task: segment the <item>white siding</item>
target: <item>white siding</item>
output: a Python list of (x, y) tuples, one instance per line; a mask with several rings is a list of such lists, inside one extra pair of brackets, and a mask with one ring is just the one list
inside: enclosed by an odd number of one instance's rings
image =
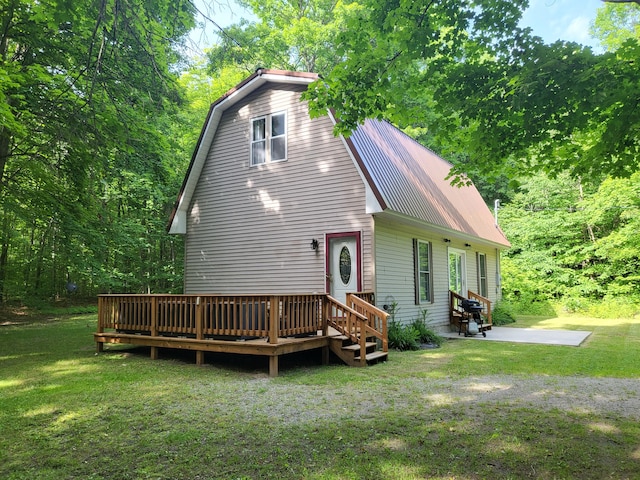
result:
[[(448, 247), (466, 250), (467, 288), (476, 292), (478, 281), (476, 255), (478, 251), (487, 255), (487, 266), (489, 297), (492, 301), (496, 301), (496, 248), (477, 246), (465, 247), (465, 241), (451, 237), (451, 243), (444, 243), (444, 235), (390, 221), (377, 216), (375, 224), (376, 304), (381, 308), (393, 298), (398, 304), (399, 309), (395, 319), (406, 324), (421, 316), (421, 310), (426, 309), (428, 313), (427, 320), (437, 328), (448, 328), (449, 322)], [(432, 243), (432, 267), (433, 303), (415, 305), (415, 287), (413, 238)]]
[[(360, 230), (363, 244), (364, 289), (372, 289), (371, 233), (373, 220), (365, 211), (365, 188), (341, 140), (332, 135), (332, 124), (329, 118), (309, 119), (306, 103), (299, 101), (300, 87), (280, 86), (261, 88), (224, 113), (189, 207), (186, 241), (185, 292), (244, 294), (253, 293), (296, 293), (325, 291), (325, 234)], [(287, 111), (288, 145), (288, 161), (250, 168), (250, 119), (280, 111)], [(317, 253), (311, 250), (310, 243), (315, 238), (321, 243)]]

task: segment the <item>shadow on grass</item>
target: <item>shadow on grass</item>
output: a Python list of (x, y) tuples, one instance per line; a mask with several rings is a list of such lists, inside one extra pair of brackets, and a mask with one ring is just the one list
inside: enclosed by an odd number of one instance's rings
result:
[(0, 469), (3, 478), (77, 478), (244, 478), (313, 479), (336, 478), (370, 479), (475, 478), (633, 478), (640, 468), (637, 446), (640, 439), (640, 428), (636, 423), (615, 418), (489, 405), (450, 405), (446, 409), (418, 405), (364, 410), (355, 415), (345, 414), (340, 403), (317, 406), (329, 410), (330, 415), (320, 419), (292, 411), (291, 418), (280, 411), (275, 414), (239, 409), (232, 403), (243, 399), (223, 398), (214, 394), (208, 403), (205, 398), (165, 398), (161, 403), (151, 397), (146, 404), (127, 405), (123, 400), (102, 408), (99, 415), (73, 418), (60, 422), (64, 409), (45, 414), (59, 419), (56, 426), (20, 419), (22, 429), (11, 450), (12, 456)]
[[(205, 352), (203, 368), (209, 367), (230, 372), (243, 373), (268, 376), (269, 370), (269, 356), (209, 352)], [(322, 354), (320, 349), (285, 354), (279, 357), (279, 374), (285, 374), (295, 372), (299, 370), (308, 370), (322, 367)], [(196, 356), (195, 352), (186, 350), (165, 348), (159, 348), (158, 361), (171, 361), (178, 362), (195, 367)], [(141, 359), (150, 357), (150, 347), (123, 345), (105, 345), (105, 351), (99, 355), (123, 354), (132, 355)], [(331, 353), (330, 358), (330, 365), (342, 365), (349, 368)]]

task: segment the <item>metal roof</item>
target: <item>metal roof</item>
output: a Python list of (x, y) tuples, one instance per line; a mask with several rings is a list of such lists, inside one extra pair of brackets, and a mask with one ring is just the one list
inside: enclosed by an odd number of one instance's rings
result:
[(362, 170), (368, 173), (367, 177), (384, 211), (396, 213), (441, 228), (444, 232), (451, 231), (488, 241), (506, 247), (510, 245), (503, 232), (495, 224), (493, 215), (474, 186), (453, 186), (448, 178), (452, 165), (387, 122), (375, 120), (367, 120), (355, 130), (349, 138), (347, 143)]

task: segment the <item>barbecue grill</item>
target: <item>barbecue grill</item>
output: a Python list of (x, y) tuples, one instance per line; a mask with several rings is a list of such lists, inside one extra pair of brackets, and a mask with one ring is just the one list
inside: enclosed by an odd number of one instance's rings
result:
[(482, 324), (483, 322), (481, 314), (483, 308), (479, 301), (470, 299), (463, 299), (461, 302), (462, 309), (466, 312), (467, 316), (467, 328), (465, 332), (465, 336), (470, 336), (475, 334), (469, 333), (468, 322), (472, 319), (477, 323), (478, 327), (478, 332), (482, 332), (483, 337), (486, 337), (486, 332), (482, 328)]

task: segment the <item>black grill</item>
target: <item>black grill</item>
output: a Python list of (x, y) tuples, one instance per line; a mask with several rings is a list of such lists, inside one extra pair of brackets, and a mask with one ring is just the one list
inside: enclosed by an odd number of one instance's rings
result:
[(462, 308), (467, 312), (470, 313), (479, 313), (481, 312), (483, 308), (479, 301), (475, 300), (467, 299), (463, 299), (461, 303)]

